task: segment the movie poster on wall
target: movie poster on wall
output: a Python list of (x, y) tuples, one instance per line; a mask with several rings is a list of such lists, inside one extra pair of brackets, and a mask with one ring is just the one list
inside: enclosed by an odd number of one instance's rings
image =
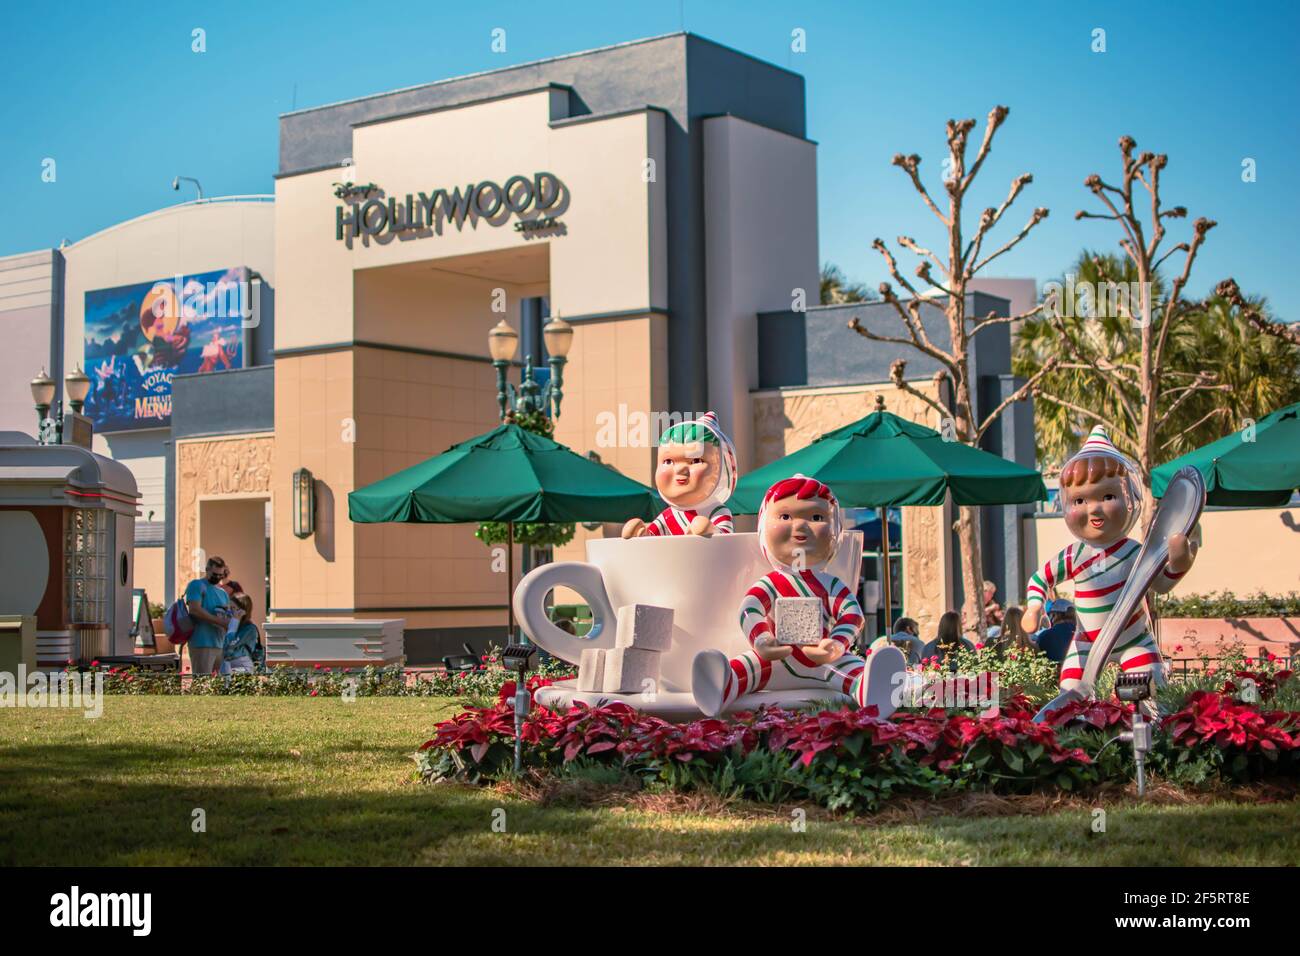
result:
[(179, 374), (204, 373), (244, 367), (242, 331), (252, 312), (246, 266), (87, 292), (85, 298), (85, 371), (93, 383), (84, 408), (98, 433), (170, 426), (173, 378)]

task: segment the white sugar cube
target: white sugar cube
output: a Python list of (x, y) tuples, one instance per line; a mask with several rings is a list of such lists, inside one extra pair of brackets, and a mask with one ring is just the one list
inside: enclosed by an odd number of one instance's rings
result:
[(603, 692), (608, 693), (640, 693), (658, 684), (660, 656), (658, 651), (618, 647), (608, 650), (605, 655)]
[(586, 648), (581, 651), (578, 679), (578, 691), (603, 692), (606, 649), (598, 648)]
[(658, 651), (666, 651), (670, 649), (672, 639), (673, 609), (641, 604), (621, 606), (618, 610), (616, 638), (616, 647)]
[(823, 634), (822, 603), (819, 598), (811, 597), (788, 598), (776, 598), (775, 607), (776, 639), (778, 644), (803, 646), (818, 644), (822, 639)]

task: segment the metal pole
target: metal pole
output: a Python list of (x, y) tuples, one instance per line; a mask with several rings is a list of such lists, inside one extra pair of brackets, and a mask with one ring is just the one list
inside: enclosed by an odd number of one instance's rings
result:
[(513, 530), (513, 521), (508, 523), (507, 573), (508, 638), (507, 646), (514, 644), (514, 637), (515, 627), (513, 611), (513, 549), (514, 545)]
[(891, 626), (892, 596), (890, 558), (890, 540), (888, 526), (888, 510), (885, 506), (880, 509), (881, 533), (881, 560), (882, 564), (881, 573), (884, 615), (884, 633), (889, 636)]
[(1135, 759), (1137, 782), (1137, 790), (1139, 798), (1143, 798), (1145, 794), (1145, 762), (1146, 750), (1144, 746), (1144, 723), (1141, 711), (1141, 701), (1134, 706), (1133, 726)]

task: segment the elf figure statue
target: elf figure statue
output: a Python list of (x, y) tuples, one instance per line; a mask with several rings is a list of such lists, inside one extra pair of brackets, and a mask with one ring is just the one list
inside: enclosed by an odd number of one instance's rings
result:
[(645, 536), (693, 534), (703, 536), (732, 533), (734, 529), (732, 513), (724, 504), (734, 491), (738, 478), (734, 448), (730, 440), (722, 431), (714, 412), (708, 412), (699, 419), (683, 422), (668, 429), (660, 436), (655, 482), (658, 493), (669, 506), (648, 525), (636, 518), (629, 520), (622, 530), (622, 538)]
[[(1036, 631), (1048, 592), (1066, 581), (1073, 581), (1078, 628), (1067, 650), (1060, 675), (1061, 691), (1073, 690), (1081, 685), (1091, 645), (1100, 633), (1115, 602), (1129, 578), (1142, 545), (1126, 536), (1141, 515), (1142, 489), (1137, 467), (1116, 449), (1102, 425), (1094, 428), (1078, 453), (1066, 462), (1060, 477), (1060, 496), (1067, 526), (1077, 541), (1050, 558), (1029, 580), (1022, 623), (1027, 633)], [(1164, 683), (1161, 653), (1152, 635), (1145, 607), (1139, 606), (1123, 627), (1108, 661), (1117, 663), (1123, 671), (1150, 669), (1158, 683)], [(1197, 547), (1183, 533), (1168, 536), (1168, 562), (1151, 587), (1155, 593), (1166, 593), (1193, 566)]]
[[(861, 706), (876, 705), (882, 718), (893, 713), (905, 670), (905, 659), (894, 646), (860, 657), (848, 651), (863, 626), (863, 615), (855, 596), (843, 582), (825, 571), (840, 543), (842, 524), (840, 507), (830, 488), (814, 479), (798, 475), (771, 486), (760, 505), (758, 535), (761, 550), (774, 569), (749, 587), (740, 604), (740, 625), (752, 649), (731, 660), (719, 650), (704, 650), (694, 657), (691, 687), (698, 707), (712, 717), (748, 695), (764, 689), (824, 689), (827, 697), (845, 693)], [(799, 622), (786, 633), (779, 621), (782, 605), (790, 609), (790, 619)], [(810, 623), (806, 618), (809, 608), (814, 612)], [(799, 636), (794, 632), (810, 630), (810, 634)]]

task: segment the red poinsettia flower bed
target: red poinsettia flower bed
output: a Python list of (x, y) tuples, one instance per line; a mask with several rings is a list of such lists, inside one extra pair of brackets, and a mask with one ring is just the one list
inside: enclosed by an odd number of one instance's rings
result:
[(1162, 725), (1175, 745), (1186, 748), (1211, 746), (1226, 750), (1233, 749), (1247, 753), (1289, 751), (1300, 749), (1300, 714), (1284, 711), (1262, 711), (1255, 706), (1234, 700), (1228, 693), (1217, 694), (1198, 690), (1190, 696), (1184, 709), (1166, 719)]
[[(1102, 746), (1131, 725), (1133, 706), (1113, 700), (1071, 703), (1035, 724), (1036, 707), (1020, 695), (980, 715), (939, 709), (902, 711), (882, 720), (874, 707), (810, 713), (768, 708), (676, 725), (617, 703), (594, 708), (579, 704), (563, 713), (534, 706), (521, 725), (525, 764), (532, 768), (562, 768), (582, 759), (616, 766), (630, 774), (671, 786), (725, 786), (756, 799), (812, 799), (828, 807), (870, 810), (897, 793), (945, 794), (975, 789), (1025, 793), (1041, 787), (1073, 789), (1111, 779), (1126, 781), (1133, 770), (1127, 748), (1112, 748), (1100, 764)], [(1192, 693), (1184, 708), (1164, 719), (1151, 765), (1172, 779), (1254, 778), (1265, 774), (1300, 773), (1300, 713), (1265, 711), (1223, 693)], [(512, 767), (514, 741), (513, 684), (509, 684), (494, 707), (470, 708), (437, 726), (433, 737), (421, 747), (420, 766), (425, 778), (493, 779)], [(531, 678), (530, 690), (542, 685), (545, 679)]]
[[(839, 758), (897, 754), (900, 759), (947, 773), (981, 745), (997, 754), (1028, 749), (1049, 764), (1072, 763), (1087, 765), (1091, 760), (1082, 748), (1062, 746), (1054, 726), (1034, 723), (1026, 701), (1020, 697), (1002, 709), (978, 718), (939, 709), (895, 714), (892, 720), (881, 719), (875, 707), (810, 714), (771, 708), (679, 724), (639, 713), (621, 702), (592, 708), (579, 703), (563, 714), (535, 706), (525, 719), (520, 736), (523, 742), (545, 759), (554, 755), (562, 764), (581, 757), (618, 757), (625, 763), (706, 761), (727, 754), (742, 756), (761, 750), (789, 753), (797, 766), (808, 768), (822, 755)], [(421, 750), (467, 751), (476, 763), (481, 763), (493, 742), (514, 743), (513, 685), (503, 689), (499, 703), (493, 708), (470, 708), (438, 726)], [(1103, 727), (1117, 722), (1100, 704), (1093, 725)]]

